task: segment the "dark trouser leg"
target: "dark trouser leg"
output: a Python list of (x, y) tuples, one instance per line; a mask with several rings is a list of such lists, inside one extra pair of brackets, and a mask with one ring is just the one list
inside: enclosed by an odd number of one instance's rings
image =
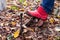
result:
[(43, 7), (47, 13), (51, 12), (51, 11), (54, 6), (54, 1), (56, 0), (42, 0), (41, 6), (43, 6)]

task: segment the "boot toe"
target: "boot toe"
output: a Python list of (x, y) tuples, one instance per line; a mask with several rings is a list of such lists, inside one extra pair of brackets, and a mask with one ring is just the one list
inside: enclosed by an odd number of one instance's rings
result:
[(33, 17), (40, 18), (41, 15), (40, 14), (37, 10), (33, 11), (28, 11), (28, 13), (27, 14)]

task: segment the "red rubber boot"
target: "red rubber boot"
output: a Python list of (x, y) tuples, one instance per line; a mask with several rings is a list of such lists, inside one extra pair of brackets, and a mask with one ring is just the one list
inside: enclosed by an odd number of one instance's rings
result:
[(42, 6), (40, 6), (34, 11), (28, 11), (28, 15), (30, 15), (34, 17), (39, 18), (43, 20), (46, 20), (48, 15), (47, 13)]

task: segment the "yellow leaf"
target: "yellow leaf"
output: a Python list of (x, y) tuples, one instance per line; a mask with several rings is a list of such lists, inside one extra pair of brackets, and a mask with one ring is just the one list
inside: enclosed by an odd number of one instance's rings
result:
[(27, 0), (19, 0), (20, 3), (22, 3)]
[(11, 23), (13, 26), (16, 25), (16, 22), (11, 22)]
[(50, 18), (49, 22), (50, 20), (50, 23), (54, 23), (54, 18)]
[(26, 6), (27, 6), (27, 2), (26, 1), (22, 4)]
[(19, 28), (16, 32), (15, 31), (13, 36), (15, 37), (13, 38), (17, 38), (19, 36), (20, 32)]

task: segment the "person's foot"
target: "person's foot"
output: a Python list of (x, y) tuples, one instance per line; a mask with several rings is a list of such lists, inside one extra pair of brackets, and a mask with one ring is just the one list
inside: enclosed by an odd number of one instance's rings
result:
[(39, 18), (43, 20), (46, 20), (48, 15), (47, 14), (43, 7), (41, 6), (39, 6), (38, 9), (37, 9), (34, 11), (29, 11), (29, 9), (27, 14), (37, 18)]

